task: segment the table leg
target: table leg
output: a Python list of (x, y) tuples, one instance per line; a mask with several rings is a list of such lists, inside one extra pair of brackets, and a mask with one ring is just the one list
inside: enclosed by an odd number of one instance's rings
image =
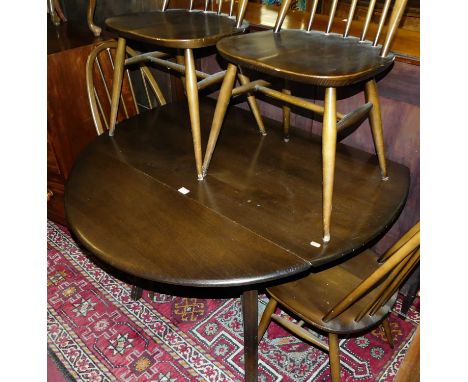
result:
[(256, 382), (258, 375), (258, 294), (257, 290), (250, 290), (245, 292), (244, 292), (241, 298), (242, 302), (243, 323), (244, 329), (244, 352), (245, 374), (245, 382)]

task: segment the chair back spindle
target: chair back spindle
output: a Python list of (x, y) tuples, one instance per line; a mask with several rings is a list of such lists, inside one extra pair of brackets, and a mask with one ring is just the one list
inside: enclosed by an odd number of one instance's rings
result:
[[(312, 27), (313, 21), (315, 16), (318, 3), (318, 0), (313, 0), (309, 18), (307, 26), (307, 31), (310, 31)], [(354, 0), (356, 1), (358, 0)]]
[[(392, 42), (399, 24), (403, 15), (408, 0), (394, 0), (394, 5), (387, 27), (387, 32), (384, 44), (381, 50), (380, 56), (385, 57), (389, 52), (390, 46)], [(372, 45), (377, 46), (385, 26), (392, 1), (393, 0), (386, 0), (383, 6), (380, 18), (375, 30), (375, 35), (373, 38)], [(361, 41), (365, 41), (369, 31), (372, 22), (376, 7), (376, 0), (369, 0), (365, 17), (359, 39)], [(292, 0), (284, 0), (280, 7), (273, 30), (274, 33), (279, 33), (292, 3)], [(352, 0), (349, 9), (343, 33), (343, 37), (349, 37), (354, 17), (356, 12), (358, 0)], [(339, 0), (333, 0), (330, 7), (325, 33), (328, 34), (332, 32), (333, 24), (338, 6)], [(309, 33), (312, 29), (313, 23), (316, 15), (318, 0), (311, 0), (312, 3), (306, 29)]]
[[(242, 24), (246, 9), (248, 0), (239, 0), (238, 5), (238, 11), (236, 15), (236, 27), (239, 28)], [(208, 12), (211, 2), (211, 9), (215, 8), (214, 4), (215, 0), (205, 0), (204, 5), (204, 12)], [(228, 12), (229, 17), (232, 17), (234, 13), (234, 9), (235, 1), (233, 0), (229, 0), (229, 14)], [(223, 0), (217, 0), (217, 8), (216, 12), (219, 16), (222, 12)], [(161, 9), (163, 12), (167, 10), (169, 5), (169, 0), (163, 0), (162, 8)], [(192, 11), (194, 6), (194, 0), (189, 0), (189, 10)]]
[(337, 7), (338, 3), (338, 0), (333, 0), (330, 11), (329, 18), (326, 31), (327, 34), (331, 32), (331, 30), (333, 23)]
[[(109, 129), (109, 125), (111, 98), (110, 90), (112, 85), (114, 62), (113, 52), (115, 52), (117, 45), (117, 41), (109, 41), (97, 46), (89, 55), (86, 65), (86, 79), (88, 99), (94, 124), (98, 134), (102, 134), (104, 131)], [(134, 115), (140, 114), (142, 105), (138, 104), (134, 83), (135, 77), (130, 75), (130, 70), (126, 67), (120, 97), (118, 119), (120, 121), (126, 119)], [(139, 63), (139, 76), (143, 87), (146, 104), (145, 108), (151, 109), (155, 106), (154, 99), (161, 105), (166, 103), (163, 95), (155, 79), (146, 65)], [(131, 57), (138, 56), (134, 50), (127, 46), (126, 50), (126, 54)], [(150, 93), (153, 93), (153, 99)]]
[(376, 0), (370, 0), (365, 20), (360, 39), (360, 41), (364, 41), (366, 37), (369, 26), (370, 23), (372, 18), (375, 6)]
[(375, 37), (374, 38), (373, 46), (377, 45), (383, 28), (390, 6), (391, 0), (386, 0), (384, 5), (376, 33)]
[(350, 7), (344, 32), (343, 37), (348, 37), (349, 35), (349, 33), (353, 19), (357, 4), (357, 0), (353, 0), (350, 6)]
[(393, 296), (406, 278), (415, 267), (419, 261), (420, 255), (419, 247), (420, 243), (420, 238), (419, 223), (418, 223), (381, 257), (386, 260), (374, 272), (365, 279), (352, 291), (331, 308), (322, 320), (326, 323), (341, 314), (362, 298), (372, 292), (375, 292), (371, 299), (357, 315), (355, 321), (361, 320), (366, 314), (373, 315)]

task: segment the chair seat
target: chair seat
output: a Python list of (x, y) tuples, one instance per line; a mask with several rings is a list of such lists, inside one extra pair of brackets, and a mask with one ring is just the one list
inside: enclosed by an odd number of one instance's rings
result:
[(317, 273), (313, 273), (301, 279), (267, 289), (270, 294), (284, 306), (308, 323), (320, 329), (339, 334), (359, 332), (375, 325), (382, 320), (392, 307), (397, 297), (397, 293), (378, 311), (372, 316), (366, 315), (356, 323), (354, 319), (369, 302), (382, 288), (378, 287), (341, 314), (328, 322), (323, 322), (322, 319), (330, 310), (336, 304), (379, 266), (377, 255), (369, 249), (339, 265)]
[(206, 12), (195, 10), (191, 11), (182, 9), (172, 9), (164, 11), (144, 12), (117, 16), (106, 19), (106, 24), (110, 30), (117, 32), (119, 36), (151, 43), (162, 46), (176, 48), (190, 49), (211, 46), (215, 45), (218, 40), (225, 37), (245, 32), (248, 28), (249, 24), (244, 21), (239, 29), (235, 27), (236, 22), (234, 17), (229, 17), (226, 15), (219, 15), (214, 12)]
[(271, 30), (226, 38), (217, 43), (217, 48), (220, 54), (233, 63), (275, 76), (321, 86), (334, 87), (349, 85), (372, 77), (386, 69), (394, 61), (394, 55), (390, 54), (385, 57), (379, 57), (381, 46), (373, 47), (370, 42), (359, 42), (358, 38), (353, 37), (343, 38), (342, 35), (331, 33), (327, 35), (323, 32), (286, 29), (275, 34)]

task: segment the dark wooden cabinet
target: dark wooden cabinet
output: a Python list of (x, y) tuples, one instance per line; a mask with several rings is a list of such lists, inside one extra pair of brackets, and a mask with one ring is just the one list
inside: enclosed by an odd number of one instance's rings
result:
[(81, 26), (65, 23), (55, 28), (48, 19), (47, 91), (47, 187), (48, 197), (47, 214), (50, 219), (62, 224), (66, 223), (63, 201), (64, 193), (64, 185), (73, 164), (79, 153), (96, 135), (89, 108), (86, 94), (85, 67), (87, 56), (94, 46), (102, 40), (94, 38), (85, 25)]

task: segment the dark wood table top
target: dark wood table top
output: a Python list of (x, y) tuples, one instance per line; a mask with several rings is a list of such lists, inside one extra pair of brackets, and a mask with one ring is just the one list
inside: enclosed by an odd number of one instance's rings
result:
[[(322, 177), (321, 168), (321, 139), (315, 136), (304, 138), (293, 136), (289, 143), (284, 143), (278, 123), (265, 119), (268, 136), (260, 137), (251, 113), (235, 108), (229, 111), (205, 180), (200, 182), (195, 178), (192, 141), (186, 102), (164, 106), (118, 124), (113, 138), (104, 133), (86, 149), (75, 164), (66, 186), (65, 204), (69, 225), (80, 241), (101, 260), (118, 269), (147, 280), (185, 286), (241, 286), (280, 279), (341, 258), (359, 250), (386, 230), (401, 211), (408, 193), (409, 173), (407, 167), (388, 161), (389, 181), (381, 181), (376, 157), (338, 143), (337, 152), (331, 242), (324, 246), (321, 240), (322, 225), (321, 212)], [(202, 134), (206, 141), (215, 106), (212, 100), (202, 99), (200, 106)], [(182, 186), (191, 191), (186, 196), (178, 191)]]

